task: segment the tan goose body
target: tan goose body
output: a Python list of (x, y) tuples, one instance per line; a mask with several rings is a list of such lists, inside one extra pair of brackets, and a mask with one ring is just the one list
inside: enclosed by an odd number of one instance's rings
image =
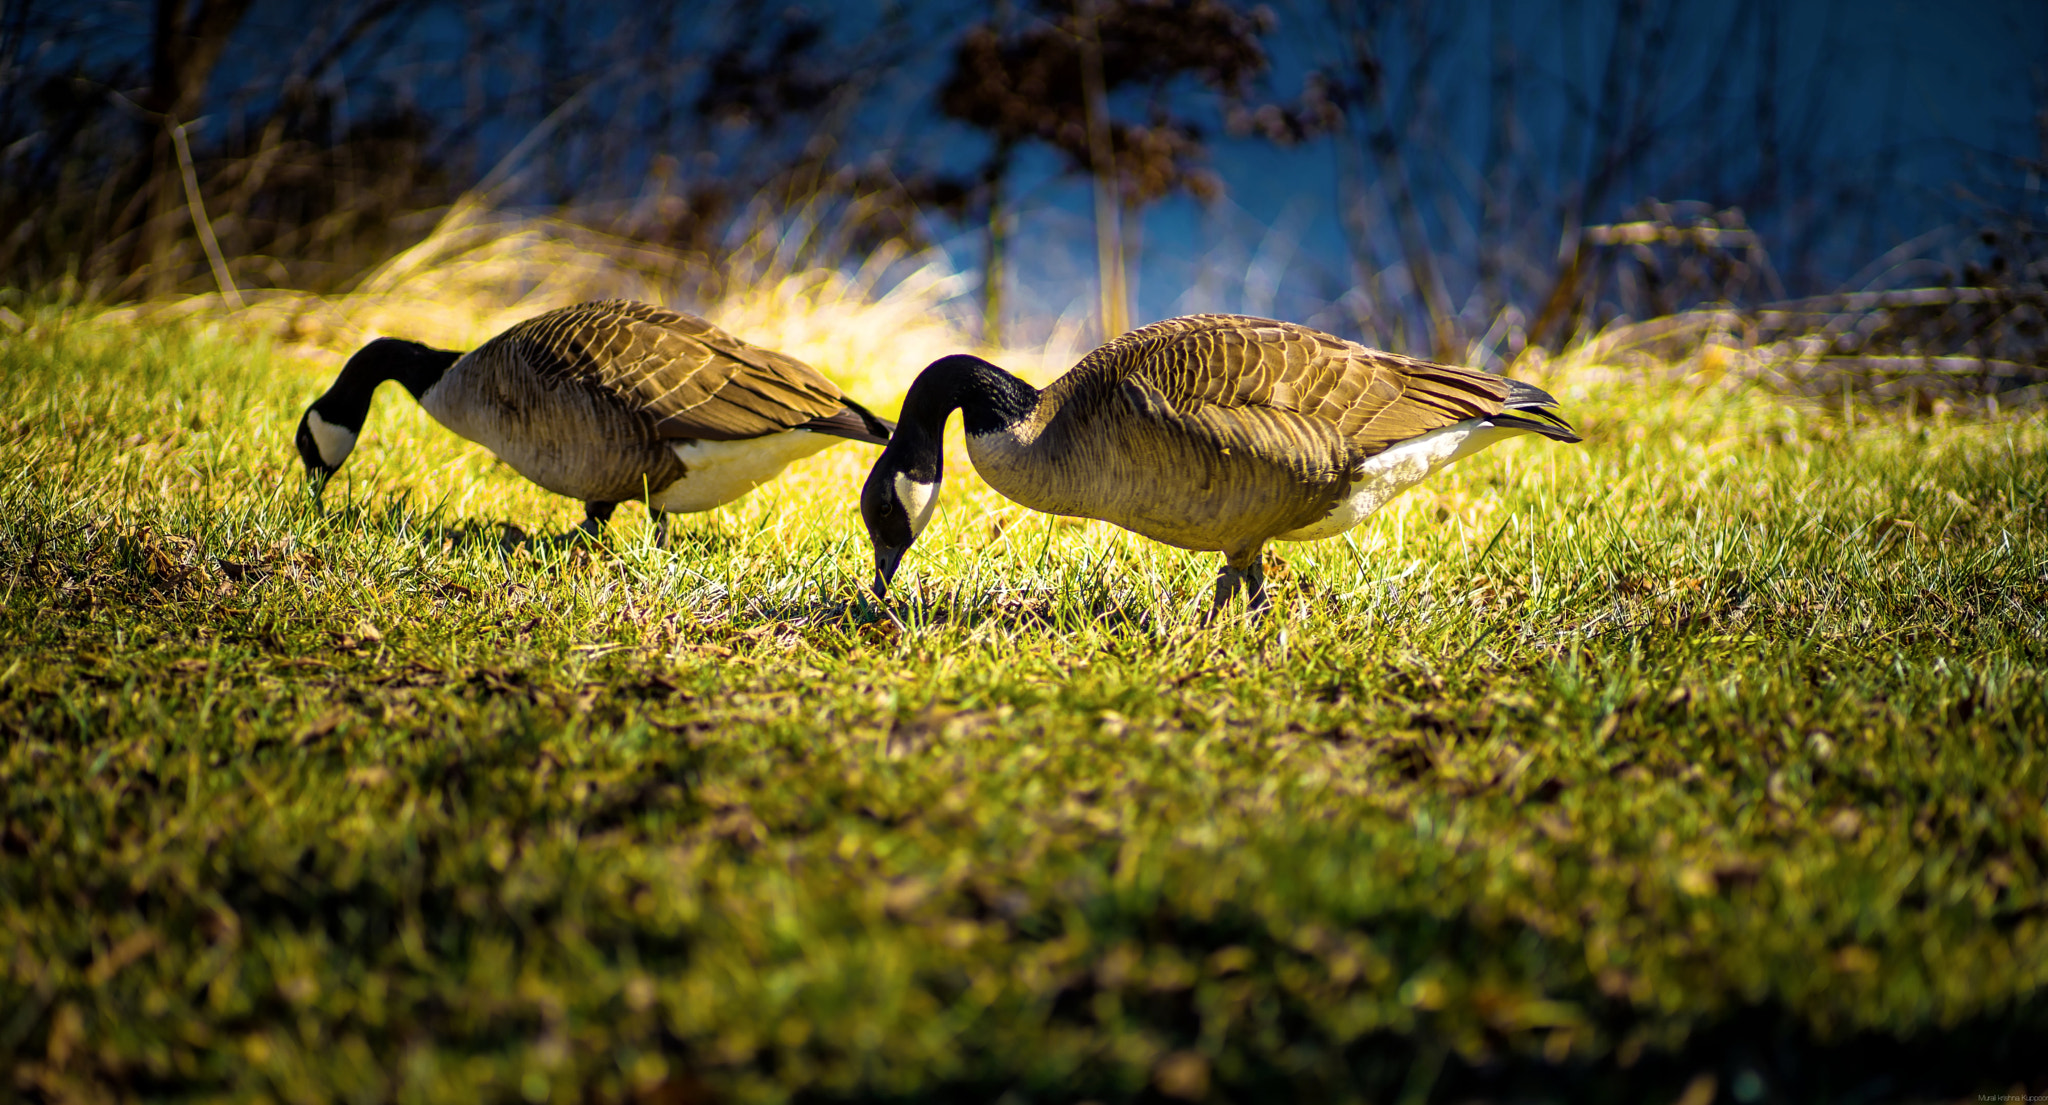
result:
[[(695, 317), (641, 303), (609, 301), (562, 308), (516, 325), (464, 355), (387, 341), (367, 347), (307, 415), (314, 447), (307, 464), (338, 468), (341, 457), (325, 455), (336, 424), (347, 426), (345, 445), (351, 445), (376, 381), (400, 378), (435, 419), (456, 434), (485, 446), (522, 476), (551, 491), (586, 501), (592, 522), (601, 521), (618, 501), (643, 498), (657, 514), (707, 510), (741, 497), (795, 461), (845, 438), (884, 443), (890, 426), (844, 396), (830, 381), (794, 358), (744, 342)], [(434, 357), (447, 359), (438, 373), (388, 371), (382, 365)], [(330, 413), (355, 395), (361, 393), (356, 423)], [(375, 349), (380, 363), (352, 372)]]
[(1159, 417), (1125, 394), (1111, 394), (1109, 411), (1076, 408), (1060, 411), (1038, 424), (1030, 423), (967, 437), (968, 453), (978, 474), (995, 490), (1023, 506), (1046, 513), (1103, 520), (1172, 546), (1195, 551), (1226, 551), (1257, 544), (1296, 525), (1310, 513), (1326, 513), (1330, 497), (1321, 491), (1340, 484), (1339, 454), (1308, 458), (1306, 462), (1259, 451), (1256, 444), (1240, 442), (1226, 452), (1211, 445), (1208, 435)]
[[(1136, 330), (1095, 351), (1043, 393), (1031, 416), (989, 433), (968, 435), (969, 454), (982, 478), (1008, 498), (1043, 512), (1102, 519), (1179, 548), (1236, 553), (1275, 539), (1311, 541), (1344, 531), (1446, 463), (1523, 429), (1504, 427), (1455, 428), (1458, 423), (1502, 413), (1514, 383), (1500, 377), (1377, 351), (1295, 324), (1237, 316), (1208, 315), (1169, 320)], [(1408, 449), (1378, 465), (1372, 459), (1437, 431), (1428, 449)]]
[[(957, 362), (945, 371), (961, 383), (929, 391), (964, 410), (970, 456), (984, 481), (1018, 503), (1044, 512), (1102, 519), (1179, 548), (1224, 552), (1229, 573), (1247, 572), (1256, 590), (1258, 552), (1268, 540), (1315, 540), (1342, 532), (1444, 465), (1506, 436), (1532, 431), (1566, 441), (1578, 440), (1541, 390), (1498, 376), (1377, 351), (1295, 324), (1237, 316), (1207, 315), (1168, 320), (1130, 332), (1093, 352), (1042, 392), (993, 376), (1001, 370)], [(926, 474), (914, 460), (933, 409), (912, 387), (896, 442), (877, 464), (903, 474), (889, 479), (928, 513)], [(887, 502), (877, 501), (869, 524), (887, 523)], [(878, 559), (900, 542), (877, 534)], [(975, 403), (995, 408), (977, 417)]]

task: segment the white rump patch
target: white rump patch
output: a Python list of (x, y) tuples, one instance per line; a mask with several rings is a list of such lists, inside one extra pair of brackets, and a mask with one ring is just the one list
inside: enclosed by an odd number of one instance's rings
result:
[(684, 476), (650, 495), (651, 506), (664, 511), (683, 513), (705, 511), (738, 499), (780, 474), (788, 464), (846, 439), (805, 430), (795, 430), (736, 441), (689, 441), (672, 443), (671, 450), (687, 469)]
[(1399, 443), (1366, 460), (1359, 477), (1327, 517), (1296, 530), (1278, 535), (1279, 540), (1303, 541), (1332, 537), (1358, 524), (1401, 493), (1451, 463), (1479, 451), (1496, 442), (1529, 431), (1495, 426), (1483, 419), (1471, 419)]
[(909, 517), (909, 526), (913, 540), (917, 537), (928, 522), (937, 502), (938, 483), (917, 483), (906, 474), (900, 472), (894, 475), (894, 489), (898, 498), (903, 504)]
[(313, 437), (323, 463), (330, 469), (338, 469), (357, 443), (357, 434), (345, 427), (327, 422), (314, 410), (309, 410), (306, 415), (306, 423)]

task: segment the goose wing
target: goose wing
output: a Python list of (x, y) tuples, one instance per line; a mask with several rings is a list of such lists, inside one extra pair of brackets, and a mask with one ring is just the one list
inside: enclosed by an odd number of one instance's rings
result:
[(1334, 439), (1355, 462), (1407, 439), (1468, 419), (1498, 416), (1509, 409), (1539, 417), (1553, 401), (1539, 389), (1487, 373), (1377, 351), (1298, 324), (1243, 316), (1201, 315), (1162, 321), (1131, 332), (1095, 352), (1077, 368), (1106, 383), (1111, 377), (1140, 403), (1165, 403), (1194, 424), (1255, 440), (1278, 437), (1325, 456)]
[(798, 359), (746, 342), (697, 317), (641, 303), (618, 300), (582, 304), (556, 310), (519, 324), (498, 337), (546, 385), (575, 383), (650, 419), (656, 436), (672, 440), (742, 440), (794, 429), (810, 429), (882, 444), (887, 440), (889, 426), (846, 398), (832, 382)]

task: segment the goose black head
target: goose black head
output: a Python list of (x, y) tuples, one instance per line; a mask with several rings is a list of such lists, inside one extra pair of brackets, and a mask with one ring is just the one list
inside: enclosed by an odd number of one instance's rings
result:
[(942, 433), (952, 410), (962, 410), (964, 427), (970, 436), (997, 431), (1031, 414), (1040, 394), (1032, 386), (979, 357), (956, 353), (934, 361), (923, 370), (906, 393), (897, 427), (869, 476), (861, 496), (862, 513), (874, 546), (877, 573), (872, 588), (883, 599), (902, 557), (929, 520), (936, 503), (943, 474)]
[(300, 421), (295, 436), (295, 445), (316, 492), (337, 472), (355, 446), (370, 407), (371, 398), (377, 386), (387, 380), (398, 380), (416, 399), (422, 396), (462, 354), (399, 339), (381, 338), (371, 342), (351, 357), (329, 390), (311, 404)]
[(316, 405), (308, 408), (295, 433), (295, 444), (310, 481), (317, 490), (337, 471), (355, 445), (360, 427), (350, 427), (327, 420)]
[(888, 587), (906, 550), (912, 545), (928, 521), (937, 502), (942, 475), (938, 448), (919, 449), (907, 441), (902, 427), (872, 469), (861, 494), (862, 513), (874, 550), (876, 573), (872, 586), (877, 598), (886, 598)]

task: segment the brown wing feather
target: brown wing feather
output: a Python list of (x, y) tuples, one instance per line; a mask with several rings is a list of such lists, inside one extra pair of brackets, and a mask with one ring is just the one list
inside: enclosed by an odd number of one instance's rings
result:
[[(1297, 324), (1244, 316), (1201, 315), (1168, 320), (1135, 330), (1096, 350), (1072, 372), (1075, 388), (1141, 381), (1145, 389), (1184, 414), (1223, 426), (1238, 421), (1254, 439), (1288, 433), (1304, 440), (1325, 436), (1309, 427), (1330, 426), (1358, 461), (1396, 443), (1463, 420), (1500, 414), (1509, 399), (1511, 382), (1494, 375), (1379, 351)], [(1303, 419), (1272, 419), (1260, 411), (1289, 412)]]
[(849, 402), (833, 383), (795, 358), (745, 342), (696, 317), (632, 301), (602, 301), (562, 308), (516, 325), (494, 340), (508, 344), (541, 381), (594, 388), (652, 419), (654, 433), (663, 439), (734, 440), (759, 437), (816, 422), (830, 423)]

